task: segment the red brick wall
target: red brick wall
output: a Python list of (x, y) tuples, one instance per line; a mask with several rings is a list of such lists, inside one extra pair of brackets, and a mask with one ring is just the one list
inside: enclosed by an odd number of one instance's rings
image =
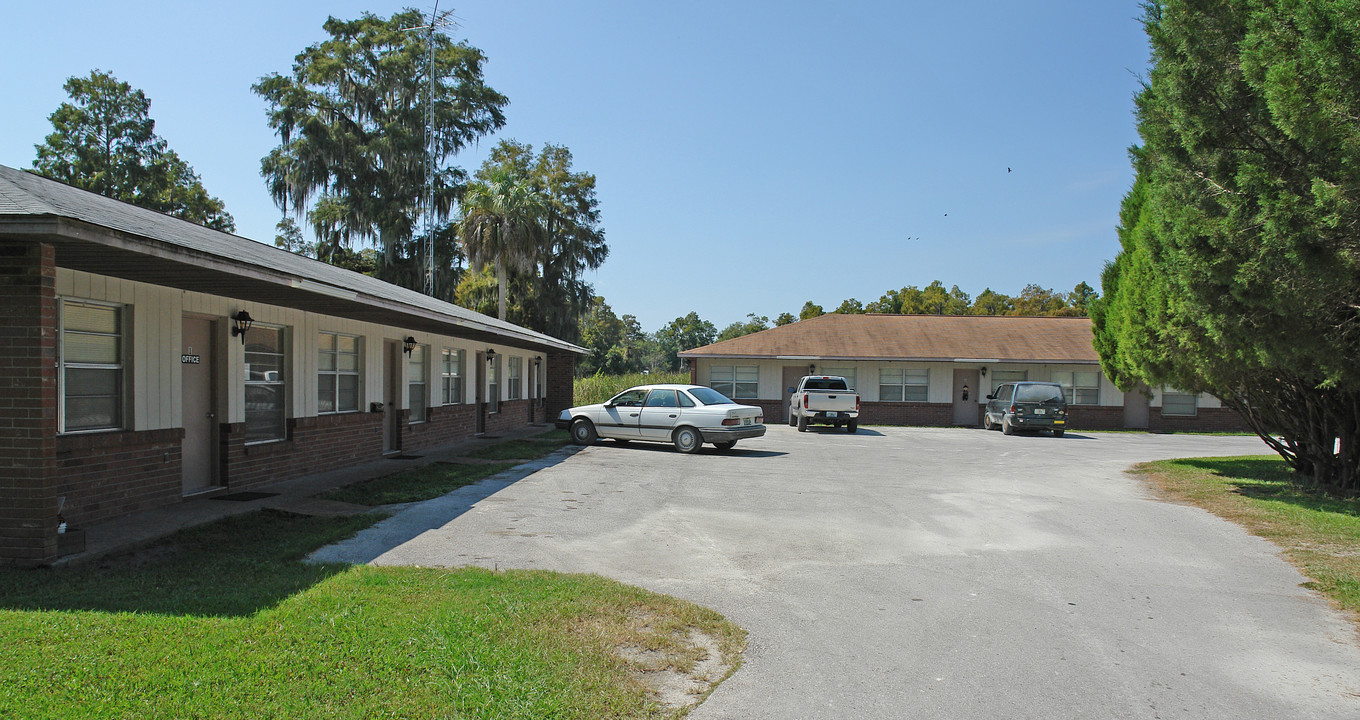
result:
[(1068, 405), (1068, 429), (1079, 430), (1115, 430), (1124, 428), (1124, 408), (1120, 406), (1088, 406)]
[(1226, 408), (1198, 408), (1196, 416), (1163, 416), (1159, 407), (1150, 408), (1149, 419), (1149, 431), (1154, 432), (1250, 432), (1250, 428), (1235, 412)]
[(550, 419), (554, 419), (563, 410), (574, 406), (574, 391), (573, 384), (576, 355), (568, 352), (548, 352), (547, 357), (548, 369), (545, 386), (546, 403), (545, 416)]
[(862, 402), (859, 423), (865, 424), (932, 426), (947, 427), (955, 425), (952, 403), (902, 402)]
[(226, 487), (236, 490), (341, 467), (380, 458), (382, 453), (382, 413), (366, 413), (361, 412), (288, 419), (287, 440), (245, 445), (245, 423), (227, 423), (221, 425), (221, 481)]
[(508, 401), (502, 401), (499, 406), (499, 411), (495, 413), (488, 413), (486, 417), (486, 433), (490, 435), (498, 435), (525, 427), (529, 424), (527, 420), (530, 401), (526, 399)]
[(54, 472), (56, 494), (67, 498), (62, 514), (72, 528), (141, 510), (179, 502), (182, 495), (182, 453), (183, 429), (105, 432), (59, 436), (57, 440)]
[(57, 558), (57, 493), (50, 472), (56, 449), (56, 335), (55, 258), (53, 246), (35, 243), (0, 241), (0, 564), (38, 565)]
[(402, 448), (404, 452), (426, 449), (454, 443), (471, 439), (475, 434), (476, 404), (459, 404), (453, 405), (434, 406), (427, 409), (427, 421), (423, 423), (402, 425)]

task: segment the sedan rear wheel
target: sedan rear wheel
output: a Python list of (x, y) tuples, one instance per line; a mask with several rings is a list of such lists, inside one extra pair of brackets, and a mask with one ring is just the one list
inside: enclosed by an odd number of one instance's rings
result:
[(683, 453), (692, 453), (699, 449), (702, 443), (702, 439), (698, 431), (691, 427), (681, 427), (675, 431), (673, 438), (673, 442), (677, 450)]
[(594, 442), (597, 438), (597, 434), (592, 422), (585, 418), (577, 418), (572, 423), (570, 427), (572, 440), (575, 444), (582, 445), (588, 445)]

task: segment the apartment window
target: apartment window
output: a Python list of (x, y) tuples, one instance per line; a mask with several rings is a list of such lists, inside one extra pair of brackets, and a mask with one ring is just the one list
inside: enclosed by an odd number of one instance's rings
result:
[(122, 428), (123, 414), (122, 308), (115, 306), (71, 302), (62, 304), (61, 370), (61, 431), (69, 432)]
[(758, 390), (759, 370), (758, 366), (710, 366), (710, 387), (714, 390), (731, 399), (754, 399), (758, 397)]
[(1195, 416), (1197, 412), (1197, 395), (1182, 392), (1169, 388), (1163, 388), (1162, 397), (1162, 414), (1168, 416)]
[(360, 342), (358, 337), (331, 333), (320, 333), (318, 337), (319, 344), (318, 357), (318, 410), (319, 414), (351, 412), (357, 412), (360, 408)]
[(1100, 373), (1096, 371), (1085, 371), (1081, 372), (1055, 372), (1052, 377), (1052, 381), (1062, 386), (1066, 403), (1080, 405), (1099, 405), (1099, 399)]
[(500, 392), (500, 369), (503, 356), (497, 355), (488, 360), (488, 399), (489, 405), (488, 412), (493, 413), (499, 412)]
[(848, 388), (856, 389), (857, 385), (856, 370), (855, 366), (825, 366), (820, 368), (817, 374), (824, 375), (845, 377)]
[(409, 422), (413, 424), (426, 421), (427, 407), (426, 345), (415, 345), (408, 356), (408, 398)]
[(522, 368), (523, 358), (519, 357), (510, 357), (508, 360), (508, 378), (507, 399), (512, 400), (520, 399), (522, 395)]
[(244, 336), (245, 348), (246, 377), (244, 391), (244, 402), (247, 443), (280, 440), (286, 436), (286, 385), (284, 335), (283, 328), (257, 326), (246, 331)]
[(887, 402), (907, 401), (914, 402), (926, 402), (928, 393), (929, 373), (928, 369), (908, 368), (879, 368), (879, 400)]
[(994, 370), (988, 375), (991, 379), (991, 392), (988, 394), (995, 394), (996, 388), (1005, 383), (1027, 381), (1027, 371), (1007, 370)]
[(464, 402), (463, 370), (465, 362), (465, 351), (445, 348), (442, 352), (441, 377), (442, 383), (441, 394), (443, 404), (460, 404)]

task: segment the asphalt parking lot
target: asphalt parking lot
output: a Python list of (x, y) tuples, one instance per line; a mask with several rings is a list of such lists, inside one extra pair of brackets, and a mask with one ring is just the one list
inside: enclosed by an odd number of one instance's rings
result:
[(1168, 457), (1263, 454), (1267, 448), (1254, 437), (1072, 433), (1061, 439), (962, 429), (862, 428), (858, 434), (771, 426), (765, 438), (741, 442), (731, 454), (682, 455), (663, 445), (601, 443), (520, 473), (412, 507), (348, 542), (319, 551), (319, 559), (390, 564), (532, 568), (595, 573), (713, 607), (751, 632), (745, 665), (689, 716), (697, 718), (1360, 718), (1360, 644), (1353, 626), (1310, 590), (1272, 545), (1200, 510), (1157, 501), (1122, 471), (1135, 462)]

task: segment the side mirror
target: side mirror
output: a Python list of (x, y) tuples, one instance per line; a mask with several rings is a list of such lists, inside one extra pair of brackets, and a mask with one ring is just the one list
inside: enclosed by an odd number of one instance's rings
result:
[(795, 391), (795, 387), (791, 386), (790, 385), (787, 389), (787, 393), (791, 394)]
[(986, 399), (991, 400), (995, 399), (995, 396), (990, 394), (986, 396)]
[(615, 405), (612, 401), (608, 401), (604, 403), (603, 407), (607, 408), (611, 408), (615, 407)]

